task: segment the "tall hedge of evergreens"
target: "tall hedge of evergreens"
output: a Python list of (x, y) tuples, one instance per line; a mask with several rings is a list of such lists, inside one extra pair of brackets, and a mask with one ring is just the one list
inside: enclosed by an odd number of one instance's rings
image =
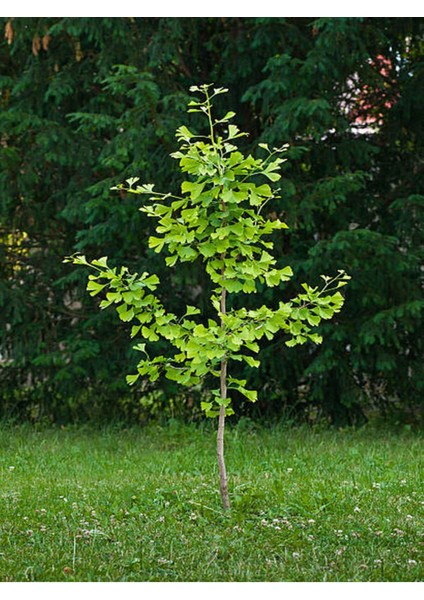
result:
[(162, 273), (162, 300), (176, 312), (188, 301), (195, 305), (208, 281), (199, 267), (170, 272), (146, 243), (153, 224), (139, 212), (134, 198), (109, 189), (129, 177), (138, 176), (164, 190), (177, 189), (181, 181), (169, 154), (176, 150), (175, 129), (185, 121), (189, 86), (212, 82), (231, 90), (221, 101), (237, 113), (236, 122), (250, 136), (243, 141), (246, 153), (260, 142), (278, 146), (290, 144), (276, 212), (291, 227), (274, 238), (281, 263), (294, 265), (295, 275), (289, 289), (265, 289), (261, 299), (243, 298), (245, 304), (261, 301), (270, 306), (291, 295), (301, 282), (342, 267), (353, 277), (346, 291), (346, 306), (333, 325), (323, 326), (324, 344), (288, 349), (279, 337), (261, 353), (262, 366), (250, 383), (260, 392), (255, 406), (239, 406), (250, 417), (291, 417), (313, 421), (322, 417), (337, 425), (358, 424), (376, 414), (407, 424), (418, 420), (424, 391), (423, 358), (424, 57), (424, 18), (3, 18), (4, 36), (0, 44), (0, 413), (3, 417), (55, 421), (124, 419), (135, 423), (154, 416), (195, 418), (201, 390), (183, 391), (162, 381), (130, 390), (124, 379), (136, 359), (125, 329), (113, 314), (98, 311), (96, 300), (84, 294), (86, 274), (63, 264), (63, 257), (79, 250), (89, 257), (107, 255), (135, 270)]

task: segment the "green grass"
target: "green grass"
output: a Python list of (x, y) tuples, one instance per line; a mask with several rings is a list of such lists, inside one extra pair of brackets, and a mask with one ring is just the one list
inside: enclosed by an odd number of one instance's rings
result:
[(226, 431), (226, 453), (232, 501), (231, 514), (222, 514), (218, 489), (214, 432), (210, 429), (175, 425), (165, 429), (155, 428), (120, 430), (57, 429), (37, 430), (26, 427), (0, 427), (0, 581), (10, 581), (380, 581), (421, 581), (423, 577), (423, 522), (422, 437), (412, 433), (391, 434), (364, 429), (360, 431), (317, 431), (281, 428), (263, 429), (241, 426)]

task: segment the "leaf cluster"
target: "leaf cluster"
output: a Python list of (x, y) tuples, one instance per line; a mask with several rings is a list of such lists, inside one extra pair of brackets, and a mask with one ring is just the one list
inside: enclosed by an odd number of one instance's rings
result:
[[(200, 258), (214, 286), (210, 298), (216, 317), (208, 320), (206, 325), (191, 318), (201, 311), (189, 305), (181, 319), (166, 310), (154, 293), (160, 278), (145, 272), (141, 276), (129, 274), (127, 268), (110, 269), (105, 258), (89, 263), (84, 256), (71, 257), (72, 262), (92, 267), (99, 272), (90, 275), (87, 289), (93, 296), (107, 288), (106, 298), (99, 307), (106, 308), (114, 304), (120, 319), (126, 322), (134, 322), (130, 337), (140, 336), (144, 341), (133, 348), (143, 353), (135, 374), (127, 377), (128, 383), (134, 384), (141, 375), (155, 382), (161, 372), (169, 379), (186, 386), (197, 386), (206, 375), (220, 378), (219, 366), (224, 361), (244, 361), (249, 367), (258, 367), (260, 363), (254, 356), (260, 349), (258, 342), (264, 337), (270, 341), (280, 331), (289, 335), (286, 345), (304, 344), (308, 339), (317, 344), (323, 340), (313, 329), (324, 319), (329, 319), (342, 308), (344, 300), (338, 289), (350, 279), (341, 269), (335, 278), (323, 276), (325, 284), (322, 289), (303, 284), (304, 291), (290, 302), (280, 302), (276, 310), (263, 306), (256, 309), (226, 309), (226, 294), (255, 293), (264, 286), (275, 287), (290, 279), (293, 274), (290, 265), (279, 269), (272, 255), (273, 243), (269, 238), (276, 231), (286, 229), (287, 225), (278, 218), (267, 218), (263, 210), (266, 204), (274, 199), (278, 191), (257, 180), (267, 179), (273, 183), (280, 179), (280, 165), (286, 160), (280, 156), (287, 150), (287, 146), (270, 150), (266, 144), (261, 145), (267, 154), (265, 159), (244, 156), (233, 142), (244, 135), (231, 121), (236, 114), (229, 112), (221, 119), (213, 119), (212, 100), (226, 90), (205, 85), (191, 88), (191, 92), (200, 92), (205, 98), (189, 102), (189, 112), (203, 112), (209, 125), (208, 135), (195, 135), (185, 125), (178, 128), (176, 134), (181, 148), (171, 156), (178, 161), (181, 172), (191, 177), (181, 183), (181, 195), (155, 192), (153, 184), (138, 184), (139, 178), (134, 176), (114, 189), (146, 197), (140, 210), (158, 221), (153, 235), (149, 237), (148, 246), (158, 253), (166, 250), (166, 265), (171, 268), (179, 262), (193, 262)], [(172, 357), (161, 356), (150, 357), (146, 350), (146, 342), (157, 342), (161, 336), (177, 349)], [(212, 391), (213, 402), (201, 402), (207, 416), (217, 416), (218, 410), (215, 405), (225, 405), (231, 415), (230, 398), (222, 398), (217, 388)], [(257, 400), (257, 391), (246, 389), (246, 381), (229, 376), (227, 384), (251, 401)], [(216, 132), (222, 127), (223, 133)]]

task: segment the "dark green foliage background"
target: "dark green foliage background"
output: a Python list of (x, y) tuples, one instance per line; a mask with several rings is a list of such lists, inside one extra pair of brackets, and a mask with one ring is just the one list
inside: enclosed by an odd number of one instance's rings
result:
[[(136, 176), (164, 191), (178, 190), (179, 172), (169, 154), (176, 149), (174, 130), (187, 121), (188, 87), (209, 82), (230, 88), (219, 109), (236, 111), (239, 128), (250, 133), (242, 150), (256, 152), (257, 142), (291, 145), (282, 183), (282, 197), (275, 209), (291, 228), (275, 239), (281, 265), (291, 264), (296, 274), (290, 289), (267, 289), (260, 300), (270, 305), (298, 290), (302, 281), (318, 282), (319, 274), (344, 269), (352, 276), (342, 314), (322, 328), (324, 345), (287, 349), (281, 338), (263, 349), (261, 370), (247, 374), (261, 397), (256, 405), (238, 404), (240, 414), (273, 418), (285, 415), (314, 421), (321, 416), (336, 424), (357, 424), (376, 414), (405, 423), (418, 422), (423, 392), (423, 310), (422, 283), (424, 179), (424, 18), (9, 18), (2, 21), (8, 35), (0, 44), (0, 410), (4, 417), (59, 421), (124, 419), (135, 422), (154, 416), (196, 418), (198, 398), (162, 382), (157, 388), (129, 389), (124, 378), (136, 361), (126, 329), (112, 311), (99, 312), (98, 301), (85, 294), (86, 272), (63, 264), (63, 257), (79, 250), (91, 258), (106, 255), (134, 270), (158, 272), (162, 282), (162, 299), (175, 311), (188, 300), (208, 312), (199, 292), (209, 286), (201, 268), (166, 269), (163, 260), (146, 247), (151, 224), (137, 209), (137, 200), (109, 190), (126, 177)], [(378, 128), (357, 125), (361, 114), (382, 121)], [(391, 62), (388, 72), (381, 72), (380, 55)]]

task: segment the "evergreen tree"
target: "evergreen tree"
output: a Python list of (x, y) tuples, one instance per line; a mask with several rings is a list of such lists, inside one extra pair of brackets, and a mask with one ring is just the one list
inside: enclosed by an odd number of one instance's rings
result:
[[(239, 127), (250, 134), (242, 148), (247, 153), (260, 142), (275, 146), (290, 143), (276, 214), (288, 223), (291, 232), (275, 244), (276, 254), (294, 266), (293, 286), (297, 286), (306, 272), (317, 275), (343, 267), (352, 277), (345, 307), (332, 331), (323, 328), (324, 344), (318, 349), (309, 345), (285, 354), (281, 338), (261, 353), (261, 368), (247, 384), (259, 390), (258, 414), (279, 414), (283, 408), (312, 418), (317, 410), (335, 422), (356, 422), (372, 409), (400, 411), (405, 419), (420, 404), (422, 393), (422, 293), (423, 117), (420, 101), (424, 90), (422, 18), (4, 18), (5, 37), (0, 46), (0, 184), (0, 390), (3, 412), (68, 419), (84, 413), (88, 416), (120, 414), (137, 419), (145, 410), (136, 395), (127, 390), (124, 377), (129, 360), (135, 360), (123, 328), (113, 315), (97, 312), (84, 293), (83, 273), (69, 273), (61, 259), (76, 250), (94, 256), (106, 253), (135, 270), (160, 272), (160, 263), (145, 244), (153, 225), (139, 213), (132, 197), (110, 194), (111, 186), (137, 173), (166, 189), (177, 190), (181, 182), (170, 167), (174, 133), (188, 99), (186, 89), (202, 80), (229, 87), (228, 107), (235, 110)], [(189, 290), (194, 304), (208, 284), (201, 270), (187, 269), (168, 275), (164, 301), (178, 313)], [(164, 397), (175, 396), (177, 389), (147, 386), (143, 403), (154, 410)], [(263, 303), (276, 306), (284, 297), (273, 289), (264, 291)], [(108, 337), (112, 325), (116, 336)]]

